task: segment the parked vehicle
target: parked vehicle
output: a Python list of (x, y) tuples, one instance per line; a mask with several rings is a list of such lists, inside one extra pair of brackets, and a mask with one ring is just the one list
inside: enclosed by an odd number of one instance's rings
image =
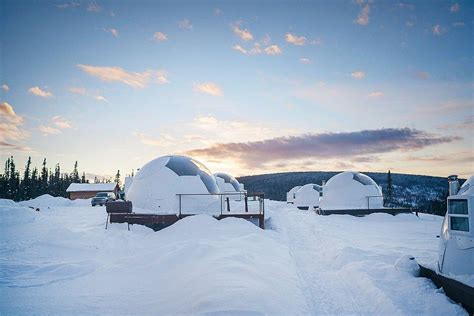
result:
[(105, 205), (105, 203), (111, 201), (115, 201), (116, 199), (116, 197), (114, 193), (112, 192), (98, 192), (95, 197), (92, 198), (91, 203), (92, 206), (100, 205), (101, 206)]

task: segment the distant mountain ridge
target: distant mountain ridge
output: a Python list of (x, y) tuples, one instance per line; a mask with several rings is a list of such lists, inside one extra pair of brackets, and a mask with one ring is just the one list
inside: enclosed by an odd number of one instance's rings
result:
[[(393, 193), (394, 202), (395, 206), (406, 207), (413, 207), (425, 212), (443, 215), (446, 209), (446, 198), (448, 194), (448, 185), (447, 178), (433, 176), (392, 173)], [(333, 176), (339, 173), (335, 171), (328, 172), (318, 171), (312, 172), (291, 172), (246, 176), (238, 177), (237, 180), (245, 185), (245, 189), (249, 192), (264, 192), (266, 197), (273, 200), (286, 201), (286, 193), (293, 187), (310, 183), (321, 184), (323, 180), (327, 181)], [(387, 187), (387, 173), (369, 172), (362, 172), (370, 177), (382, 187), (382, 191), (386, 193)], [(461, 178), (460, 183), (462, 184), (465, 180)]]

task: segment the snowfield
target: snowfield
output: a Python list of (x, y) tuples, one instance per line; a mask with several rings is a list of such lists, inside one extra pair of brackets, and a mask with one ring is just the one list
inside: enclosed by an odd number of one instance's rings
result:
[[(158, 232), (134, 224), (129, 232), (126, 224), (112, 224), (105, 231), (105, 207), (90, 207), (90, 200), (77, 201), (43, 196), (34, 200), (18, 203), (0, 199), (0, 314), (197, 314), (304, 315), (308, 314), (465, 315), (465, 311), (451, 301), (427, 279), (415, 277), (416, 270), (406, 256), (415, 256), (420, 263), (432, 264), (436, 261), (438, 240), (442, 217), (428, 216), (374, 214), (361, 218), (343, 215), (319, 216), (311, 212), (297, 210), (283, 202), (266, 201), (267, 230), (262, 230), (243, 219), (229, 218), (219, 221), (207, 215), (188, 217)], [(39, 212), (29, 207), (40, 208)]]

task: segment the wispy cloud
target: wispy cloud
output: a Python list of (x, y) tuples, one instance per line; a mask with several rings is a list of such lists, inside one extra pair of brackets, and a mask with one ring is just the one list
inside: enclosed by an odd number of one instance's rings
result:
[(54, 116), (51, 118), (51, 122), (58, 128), (63, 129), (68, 129), (73, 127), (72, 123), (64, 118), (60, 116)]
[(232, 26), (232, 29), (235, 35), (236, 35), (241, 39), (244, 41), (249, 41), (253, 40), (253, 36), (251, 32), (247, 29), (241, 29), (240, 26), (241, 23), (239, 21)]
[(222, 11), (221, 9), (217, 8), (215, 8), (213, 12), (215, 16), (221, 16), (223, 12)]
[(1, 87), (2, 90), (6, 92), (8, 92), (10, 89), (8, 85), (7, 84), (3, 84)]
[(82, 87), (70, 87), (68, 90), (72, 93), (80, 95), (85, 96), (91, 97), (99, 101), (104, 101), (108, 102), (108, 100), (104, 97), (100, 95), (95, 94)]
[(301, 46), (305, 45), (307, 41), (306, 37), (302, 36), (298, 36), (295, 34), (287, 33), (285, 36), (286, 43), (287, 42), (291, 44)]
[(371, 92), (368, 96), (372, 98), (379, 98), (384, 96), (384, 93), (380, 91), (373, 91), (375, 92)]
[(356, 20), (354, 21), (355, 23), (360, 25), (365, 26), (369, 24), (369, 19), (370, 7), (368, 3), (364, 4), (366, 5), (363, 5), (358, 15)]
[(57, 134), (61, 133), (60, 129), (49, 126), (41, 125), (37, 127), (39, 128), (38, 129), (44, 136)]
[(351, 77), (357, 80), (360, 80), (364, 78), (365, 76), (365, 72), (361, 71), (355, 71), (351, 73)]
[(247, 50), (242, 47), (241, 45), (237, 44), (235, 45), (231, 48), (237, 51), (242, 53), (243, 54), (247, 54)]
[(104, 28), (103, 30), (106, 32), (111, 34), (112, 36), (117, 37), (119, 36), (119, 31), (117, 29), (113, 28)]
[(461, 21), (457, 22), (453, 22), (452, 25), (455, 27), (464, 27), (465, 25), (465, 23)]
[(223, 96), (223, 92), (221, 88), (216, 84), (211, 82), (205, 82), (207, 83), (195, 84), (194, 83), (193, 90), (196, 92), (208, 94), (214, 96)]
[(183, 30), (189, 30), (193, 29), (193, 27), (190, 21), (191, 20), (186, 19), (184, 19), (178, 22), (178, 27)]
[(460, 5), (457, 3), (453, 3), (455, 4), (451, 5), (449, 9), (451, 13), (456, 13), (460, 11)]
[(468, 115), (463, 121), (456, 123), (446, 124), (441, 126), (440, 128), (442, 129), (446, 129), (460, 131), (460, 130), (465, 131), (474, 131), (474, 115)]
[(165, 33), (161, 32), (155, 32), (153, 36), (153, 39), (159, 42), (165, 41), (168, 40), (168, 36)]
[(366, 130), (353, 132), (337, 133), (307, 134), (289, 137), (282, 137), (253, 142), (241, 143), (228, 143), (218, 144), (207, 148), (190, 150), (185, 154), (211, 159), (232, 159), (247, 167), (259, 167), (269, 162), (307, 158), (320, 159), (327, 159), (344, 157), (345, 159), (375, 154), (380, 154), (399, 151), (413, 151), (434, 145), (452, 142), (461, 139), (457, 137), (443, 137), (419, 130), (407, 128), (386, 128), (388, 129)]
[(271, 46), (265, 48), (264, 50), (267, 55), (277, 55), (282, 53), (282, 50), (278, 47), (280, 46), (275, 45), (271, 45)]
[(301, 58), (299, 59), (300, 63), (305, 64), (310, 64), (311, 62), (311, 60), (307, 58)]
[(78, 2), (71, 1), (60, 4), (57, 4), (56, 7), (60, 9), (64, 9), (71, 8), (79, 7), (80, 5), (80, 3)]
[(98, 2), (92, 1), (94, 2), (90, 2), (87, 7), (87, 11), (97, 13), (103, 10), (102, 9), (97, 3)]
[(430, 78), (431, 76), (432, 75), (428, 72), (424, 71), (419, 71), (415, 73), (415, 77), (417, 77), (419, 79), (426, 80)]
[(47, 98), (52, 97), (53, 95), (51, 92), (44, 90), (37, 86), (33, 87), (31, 87), (28, 91), (28, 92), (40, 97)]
[(24, 119), (14, 111), (13, 107), (7, 102), (2, 102), (4, 103), (0, 103), (0, 147), (7, 150), (22, 151), (26, 151), (31, 150), (30, 148), (20, 144), (12, 144), (11, 141), (16, 142), (26, 140), (29, 136), (29, 132), (20, 127), (24, 124)]
[(444, 29), (441, 25), (437, 24), (432, 27), (432, 32), (433, 34), (438, 36), (442, 35), (445, 31), (445, 27)]
[(120, 82), (135, 88), (143, 88), (151, 81), (155, 82), (159, 84), (164, 84), (169, 82), (166, 73), (163, 71), (155, 71), (149, 70), (142, 72), (129, 72), (119, 67), (105, 67), (79, 64), (76, 66), (85, 72), (90, 75), (98, 78), (103, 81), (108, 82)]
[(175, 145), (177, 140), (173, 137), (169, 135), (165, 134), (161, 134), (159, 138), (144, 134), (144, 133), (135, 132), (131, 134), (138, 138), (141, 143), (148, 146), (157, 147), (171, 147)]

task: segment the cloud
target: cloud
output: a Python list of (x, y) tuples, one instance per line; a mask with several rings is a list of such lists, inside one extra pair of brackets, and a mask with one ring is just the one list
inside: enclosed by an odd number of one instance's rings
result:
[(178, 26), (180, 29), (187, 30), (191, 30), (193, 27), (190, 21), (191, 20), (185, 19), (182, 20), (178, 22)]
[(449, 9), (451, 13), (454, 13), (459, 12), (460, 8), (460, 5), (457, 3), (453, 3), (455, 4), (451, 5)]
[(360, 80), (364, 78), (365, 77), (365, 73), (362, 71), (355, 71), (351, 73), (351, 77), (357, 80)]
[(108, 102), (108, 98), (107, 100), (104, 96), (98, 95), (93, 98), (99, 101), (106, 102)]
[(112, 34), (112, 36), (117, 37), (118, 37), (119, 33), (119, 31), (117, 29), (113, 28), (107, 28), (109, 29), (104, 28), (103, 30), (108, 33)]
[(0, 104), (0, 113), (3, 120), (13, 124), (23, 124), (24, 121), (22, 117), (16, 114), (13, 108), (9, 103), (5, 102), (1, 103)]
[(242, 47), (241, 45), (237, 44), (233, 46), (232, 49), (233, 49), (240, 52), (244, 54), (247, 54), (247, 50)]
[(445, 30), (441, 25), (437, 24), (432, 27), (432, 33), (435, 35), (439, 36), (445, 32)]
[(197, 92), (208, 94), (214, 96), (223, 96), (223, 92), (221, 88), (217, 85), (216, 84), (211, 82), (206, 82), (208, 83), (195, 84), (193, 88), (194, 91)]
[(215, 8), (213, 12), (215, 16), (221, 16), (223, 12), (222, 11), (221, 9), (217, 8)]
[(21, 128), (21, 124), (22, 126), (24, 122), (24, 118), (16, 114), (12, 106), (8, 102), (0, 103), (0, 147), (6, 148), (10, 150), (21, 151), (28, 151), (32, 149), (21, 145), (9, 143), (12, 141), (23, 141), (29, 137), (29, 132)]
[(90, 2), (87, 7), (87, 11), (97, 13), (101, 11), (102, 9), (95, 1), (94, 2)]
[(474, 131), (474, 115), (468, 115), (462, 122), (450, 124), (447, 124), (440, 127), (442, 129), (446, 129), (460, 131), (460, 130), (467, 131)]
[(368, 96), (372, 98), (376, 98), (383, 97), (384, 95), (384, 93), (379, 91), (374, 91), (376, 92), (371, 92)]
[(415, 23), (411, 21), (408, 21), (404, 24), (408, 27), (412, 27), (416, 24)]
[(64, 2), (66, 3), (56, 5), (56, 7), (60, 9), (64, 9), (78, 7), (80, 6), (80, 3), (72, 1), (68, 1), (70, 2)]
[(288, 33), (285, 36), (285, 41), (294, 45), (303, 46), (305, 45), (307, 40), (306, 37), (302, 36), (298, 36), (294, 34)]
[(281, 137), (258, 141), (243, 143), (227, 143), (217, 144), (206, 148), (190, 150), (185, 153), (188, 155), (211, 159), (232, 159), (247, 167), (259, 167), (270, 162), (307, 158), (318, 159), (347, 158), (402, 151), (415, 151), (429, 146), (451, 142), (461, 139), (457, 137), (439, 136), (415, 129), (405, 128), (387, 128), (375, 130), (365, 130), (353, 132), (310, 134), (305, 134), (297, 136)]
[(365, 4), (361, 9), (361, 10), (358, 15), (356, 20), (354, 22), (357, 24), (365, 26), (369, 24), (369, 18), (370, 8), (369, 4)]
[(39, 131), (43, 133), (44, 136), (50, 135), (62, 133), (61, 132), (59, 129), (49, 126), (40, 125), (38, 128)]
[(276, 45), (272, 45), (264, 49), (264, 52), (268, 55), (274, 55), (281, 54), (282, 52), (280, 48)]
[(136, 137), (145, 145), (155, 147), (170, 147), (175, 145), (176, 144), (176, 140), (171, 136), (166, 134), (161, 134), (160, 138), (153, 137), (142, 133), (136, 132), (135, 132), (131, 134)]
[(79, 64), (77, 66), (82, 70), (90, 75), (98, 78), (103, 81), (108, 82), (120, 82), (135, 88), (144, 88), (151, 80), (159, 84), (164, 84), (169, 82), (166, 73), (163, 71), (153, 71), (149, 70), (142, 72), (129, 72), (119, 67), (104, 67)]
[(430, 78), (431, 76), (432, 75), (428, 72), (422, 71), (418, 71), (420, 72), (416, 72), (415, 75), (418, 79), (426, 80)]
[(465, 23), (461, 21), (459, 22), (454, 22), (451, 24), (455, 27), (464, 27), (465, 25)]
[(155, 32), (153, 36), (153, 39), (159, 42), (165, 41), (169, 39), (168, 38), (166, 34), (162, 32)]
[(249, 41), (253, 40), (253, 36), (251, 32), (247, 29), (241, 29), (239, 26), (240, 22), (236, 23), (232, 26), (232, 29), (235, 35), (236, 35), (240, 38), (245, 41)]
[(92, 97), (97, 100), (100, 101), (104, 101), (108, 102), (108, 100), (104, 97), (100, 95), (95, 95), (86, 89), (82, 87), (70, 87), (68, 90), (72, 93), (84, 96)]
[(396, 4), (397, 7), (401, 9), (406, 9), (413, 10), (415, 9), (415, 5), (406, 3), (405, 3), (400, 2)]
[(310, 59), (306, 58), (301, 58), (299, 59), (300, 63), (305, 64), (309, 64), (311, 63)]
[(28, 91), (28, 92), (40, 97), (47, 98), (52, 97), (53, 95), (52, 93), (41, 89), (40, 87), (36, 86), (35, 87), (31, 87)]
[(51, 120), (52, 122), (57, 128), (64, 129), (72, 128), (73, 127), (71, 122), (67, 120), (60, 116), (53, 116)]
[(6, 92), (8, 92), (10, 89), (8, 85), (7, 84), (3, 84), (1, 87), (2, 90)]

